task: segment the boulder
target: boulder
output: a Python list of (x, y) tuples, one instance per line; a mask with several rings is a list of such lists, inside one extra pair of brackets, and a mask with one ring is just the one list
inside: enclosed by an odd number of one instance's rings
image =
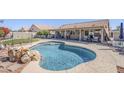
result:
[(8, 55), (11, 56), (15, 56), (15, 55), (18, 50), (17, 48), (9, 48), (8, 51)]
[(32, 61), (37, 61), (41, 59), (40, 53), (39, 52), (35, 50), (31, 50), (29, 54), (30, 57)]
[(18, 50), (15, 55), (17, 61), (19, 61), (22, 55), (20, 50)]
[(17, 50), (18, 49), (12, 48), (14, 49), (9, 49), (8, 51), (9, 61), (11, 62), (15, 62), (16, 60), (16, 55), (15, 57)]
[(10, 62), (16, 62), (16, 57), (14, 56), (10, 56), (9, 59)]
[(28, 50), (29, 52), (29, 49), (25, 48), (21, 47), (23, 48), (18, 49), (20, 50), (22, 55), (26, 54)]
[(31, 61), (31, 57), (30, 59), (29, 55), (26, 54), (21, 57), (21, 62), (24, 63), (29, 63)]
[(8, 49), (8, 53), (9, 59), (11, 62), (15, 62), (15, 61), (23, 63), (27, 63), (31, 61), (37, 61), (41, 59), (40, 53), (39, 52), (35, 50), (30, 50), (29, 52), (29, 49), (25, 48), (21, 47), (23, 48), (16, 49), (18, 48), (12, 48)]

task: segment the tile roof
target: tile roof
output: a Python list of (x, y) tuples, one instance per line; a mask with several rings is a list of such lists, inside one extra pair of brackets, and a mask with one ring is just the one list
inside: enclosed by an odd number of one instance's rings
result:
[(54, 28), (54, 27), (47, 25), (36, 24), (32, 24), (41, 30), (55, 29)]
[(100, 20), (88, 22), (84, 22), (71, 24), (67, 24), (60, 26), (60, 29), (73, 28), (77, 28), (90, 27), (97, 27), (106, 26), (107, 25), (108, 27), (109, 21), (110, 20), (105, 19), (107, 20)]
[(30, 27), (27, 27), (25, 26), (21, 28), (24, 30), (30, 30)]

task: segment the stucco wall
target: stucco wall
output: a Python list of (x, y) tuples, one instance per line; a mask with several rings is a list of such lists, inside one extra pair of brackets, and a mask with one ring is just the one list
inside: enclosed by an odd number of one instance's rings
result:
[(79, 39), (79, 35), (75, 34), (77, 35), (70, 35), (70, 39)]
[(16, 39), (23, 39), (30, 38), (35, 36), (36, 32), (13, 32), (13, 38)]

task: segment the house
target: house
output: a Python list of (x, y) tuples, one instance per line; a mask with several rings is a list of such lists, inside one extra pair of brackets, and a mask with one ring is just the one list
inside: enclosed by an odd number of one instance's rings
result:
[(29, 28), (31, 29), (27, 28), (22, 27), (24, 28), (22, 28), (22, 32), (35, 32), (47, 30), (51, 33), (50, 34), (54, 35), (54, 38), (60, 38), (74, 40), (80, 40), (78, 41), (86, 40), (92, 35), (94, 40), (97, 41), (103, 42), (106, 41), (110, 40), (111, 34), (112, 32), (109, 26), (109, 20), (107, 19), (103, 19), (105, 20), (99, 20), (87, 22), (74, 23), (70, 24), (66, 24), (59, 26), (61, 27), (55, 28), (53, 27), (48, 25), (44, 25), (40, 24), (41, 25), (34, 24)]
[(66, 39), (81, 40), (79, 41), (87, 39), (90, 34), (93, 34), (94, 38), (98, 39), (99, 37), (101, 42), (102, 42), (106, 41), (110, 39), (110, 35), (111, 31), (109, 25), (109, 20), (105, 19), (106, 20), (100, 20), (88, 22), (84, 22), (71, 24), (66, 24), (61, 26), (57, 29), (53, 29), (55, 30), (55, 37), (57, 38), (61, 38), (59, 37)]
[(40, 31), (53, 29), (53, 27), (46, 25), (39, 25), (33, 24), (30, 29), (31, 32), (36, 32)]
[(19, 30), (22, 32), (29, 32), (30, 30), (30, 28), (28, 27), (23, 27)]

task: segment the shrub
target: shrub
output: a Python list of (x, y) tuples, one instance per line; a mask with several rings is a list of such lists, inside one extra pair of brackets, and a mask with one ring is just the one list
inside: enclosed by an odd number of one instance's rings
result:
[(4, 37), (11, 31), (9, 29), (4, 27), (0, 27), (0, 37)]
[[(12, 40), (7, 40), (2, 42), (3, 44), (10, 45), (20, 44), (25, 43), (30, 43), (30, 41), (29, 39), (10, 39)], [(38, 39), (34, 39), (34, 37), (31, 41), (31, 42), (35, 42), (40, 40)]]
[(43, 33), (44, 32), (41, 31), (37, 32), (37, 35), (43, 35)]
[(37, 32), (37, 35), (47, 35), (45, 36), (49, 35), (49, 31), (47, 30), (44, 30)]
[(11, 31), (7, 28), (3, 27), (3, 30), (5, 34), (3, 35), (6, 35)]
[(1, 28), (0, 30), (0, 37), (3, 37), (5, 33), (4, 32)]
[(49, 31), (45, 30), (43, 32), (44, 35), (49, 35)]

